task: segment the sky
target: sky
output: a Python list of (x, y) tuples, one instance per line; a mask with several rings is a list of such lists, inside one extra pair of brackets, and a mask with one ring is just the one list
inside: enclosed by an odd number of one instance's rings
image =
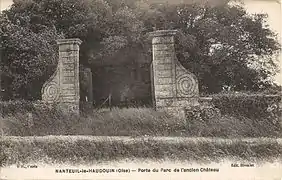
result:
[[(282, 23), (281, 25), (282, 19), (281, 4), (282, 0), (243, 0), (245, 7), (249, 13), (267, 13), (268, 17), (267, 22), (272, 30), (278, 34), (279, 41), (282, 42)], [(275, 79), (278, 83), (282, 85), (282, 52), (279, 57), (280, 67), (281, 71), (275, 78)], [(0, 0), (0, 9), (2, 10), (7, 8), (12, 4), (12, 0)], [(181, 2), (192, 1), (190, 0), (171, 0), (170, 2), (176, 3)], [(164, 0), (154, 0), (157, 1), (166, 1)]]

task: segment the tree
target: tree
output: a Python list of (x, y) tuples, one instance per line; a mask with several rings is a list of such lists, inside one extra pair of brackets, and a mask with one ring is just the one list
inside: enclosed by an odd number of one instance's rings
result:
[(154, 21), (148, 24), (148, 29), (155, 25), (157, 29), (177, 29), (181, 32), (178, 43), (177, 52), (178, 58), (183, 64), (187, 68), (194, 72), (199, 77), (201, 92), (205, 91), (209, 93), (216, 93), (222, 91), (224, 87), (228, 87), (232, 90), (250, 90), (255, 91), (269, 87), (273, 84), (271, 77), (275, 75), (278, 71), (277, 62), (273, 59), (273, 55), (279, 50), (279, 45), (276, 39), (276, 35), (270, 30), (265, 21), (266, 15), (262, 14), (249, 15), (240, 5), (231, 5), (227, 3), (215, 6), (208, 4), (200, 4), (156, 5), (156, 9), (160, 12), (158, 18), (158, 22)]
[[(45, 27), (41, 27), (36, 34), (29, 29), (18, 22), (12, 23), (4, 14), (0, 19), (0, 34), (2, 38), (2, 59), (1, 63), (3, 87), (4, 91), (4, 99), (24, 98), (29, 99), (38, 99), (40, 96), (40, 88), (43, 84), (54, 71), (54, 68), (57, 62), (57, 52), (56, 41), (60, 36), (56, 34), (56, 30)], [(23, 19), (26, 17), (20, 17)]]
[[(29, 41), (33, 37), (41, 36), (43, 32), (50, 30), (54, 31), (53, 36), (54, 40), (59, 37), (54, 34), (61, 34), (66, 38), (79, 38), (84, 42), (81, 46), (81, 64), (88, 66), (96, 61), (107, 61), (107, 59), (114, 57), (116, 53), (123, 51), (131, 52), (135, 42), (139, 40), (142, 29), (142, 22), (138, 20), (133, 10), (117, 1), (91, 0), (78, 1), (74, 0), (28, 0), (30, 1), (16, 0), (11, 8), (3, 13), (7, 21), (16, 26), (15, 32), (22, 33), (30, 33)], [(25, 84), (31, 84), (31, 78), (27, 79), (22, 76), (17, 76), (19, 80), (15, 78), (6, 78), (16, 73), (7, 73), (12, 68), (8, 66), (4, 81), (8, 83), (13, 81), (12, 87), (22, 94), (16, 97), (26, 98), (23, 89), (27, 90), (27, 86), (20, 86), (21, 82), (25, 82)], [(12, 51), (8, 51), (8, 49), (4, 49), (5, 53), (19, 58), (24, 52)], [(23, 43), (22, 36), (14, 37), (15, 41)], [(33, 47), (40, 47), (35, 41), (28, 44)], [(43, 56), (48, 52), (43, 52), (39, 50), (35, 50), (38, 54)], [(39, 78), (42, 82), (41, 74), (34, 74), (31, 76)], [(35, 71), (37, 68), (28, 65), (28, 63), (25, 63), (27, 67)], [(10, 56), (4, 64), (6, 64), (10, 61), (14, 61)], [(25, 59), (25, 62), (31, 61), (29, 57), (21, 57)], [(40, 88), (41, 84), (35, 89), (40, 95)], [(52, 47), (53, 56), (58, 54)], [(7, 40), (13, 34), (8, 32)], [(10, 46), (16, 49), (17, 43)], [(5, 91), (15, 94), (15, 91)], [(3, 32), (6, 33), (7, 29), (3, 29)], [(50, 63), (45, 60), (45, 65)], [(26, 72), (21, 70), (21, 75)], [(33, 61), (40, 61), (35, 59)], [(23, 37), (27, 37), (25, 34)], [(32, 55), (31, 50), (30, 55)], [(21, 66), (17, 64), (16, 66)]]
[[(176, 29), (180, 32), (177, 41), (177, 57), (185, 67), (196, 74), (200, 83), (200, 91), (208, 93), (217, 93), (226, 88), (237, 91), (242, 90), (249, 90), (256, 91), (267, 88), (273, 85), (271, 78), (278, 72), (277, 64), (272, 57), (280, 47), (275, 38), (275, 34), (271, 31), (265, 22), (266, 15), (261, 14), (249, 15), (240, 5), (232, 5), (226, 1), (217, 4), (203, 3), (162, 3), (158, 0), (104, 0), (85, 0), (81, 1), (73, 0), (17, 0), (9, 10), (5, 11), (1, 21), (2, 27), (8, 23), (12, 26), (12, 30), (1, 28), (2, 32), (12, 39), (5, 41), (4, 45), (10, 48), (4, 49), (7, 57), (4, 63), (9, 82), (14, 82), (13, 89), (22, 92), (16, 82), (25, 82), (22, 88), (26, 89), (28, 82), (34, 81), (31, 77), (39, 79), (43, 77), (42, 69), (44, 62), (48, 65), (48, 61), (41, 61), (38, 56), (46, 58), (48, 53), (54, 57), (55, 49), (54, 40), (59, 36), (69, 38), (79, 37), (83, 42), (81, 46), (81, 64), (94, 67), (96, 63), (117, 61), (118, 64), (121, 60), (130, 62), (136, 60), (138, 55), (142, 54), (151, 62), (150, 42), (147, 38), (147, 33), (157, 29)], [(17, 63), (12, 67), (21, 67), (25, 64), (24, 72), (31, 68), (34, 75), (26, 77), (25, 73), (19, 73), (12, 68), (9, 63), (18, 61), (17, 57), (21, 57), (21, 63)], [(25, 40), (31, 49), (25, 50), (21, 45)], [(30, 66), (31, 62), (37, 62), (41, 66)], [(39, 49), (53, 44), (52, 48)], [(120, 59), (114, 58), (122, 54), (124, 58)], [(45, 46), (37, 46), (44, 41)], [(19, 51), (15, 49), (24, 49), (25, 51)]]

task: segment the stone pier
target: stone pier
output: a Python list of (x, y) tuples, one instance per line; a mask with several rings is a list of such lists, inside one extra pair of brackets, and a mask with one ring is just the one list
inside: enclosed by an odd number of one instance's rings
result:
[(80, 86), (81, 93), (81, 97), (80, 97), (82, 101), (89, 102), (91, 104), (93, 104), (93, 93), (92, 76), (92, 72), (91, 68), (83, 67), (82, 67), (80, 71), (80, 78), (81, 82)]
[(160, 30), (150, 33), (152, 40), (153, 59), (151, 67), (152, 92), (153, 102), (154, 106), (157, 111), (165, 111), (172, 115), (176, 116), (180, 118), (185, 118), (185, 108), (187, 108), (199, 105), (199, 91), (197, 77), (182, 66), (176, 57), (175, 46), (175, 36), (178, 31), (172, 30)]
[(79, 113), (79, 102), (80, 98), (79, 89), (79, 45), (83, 42), (79, 39), (61, 39), (56, 42), (59, 46), (59, 59), (56, 71), (47, 82), (43, 85), (42, 92), (42, 100), (43, 102), (59, 104), (64, 110), (75, 113)]

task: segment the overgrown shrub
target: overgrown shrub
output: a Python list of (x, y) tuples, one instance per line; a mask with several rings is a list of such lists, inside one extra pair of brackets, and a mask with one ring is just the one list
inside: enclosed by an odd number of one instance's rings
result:
[(30, 101), (0, 101), (0, 109), (2, 116), (5, 116), (18, 113), (22, 113), (35, 111), (34, 102)]
[(187, 110), (186, 109), (187, 125), (191, 135), (192, 134), (197, 136), (214, 137), (273, 137), (282, 136), (282, 128), (281, 124), (275, 121), (265, 118), (255, 118), (257, 119), (247, 117), (243, 115), (227, 114), (222, 114), (218, 108), (212, 106), (210, 107), (204, 107), (198, 106)]
[[(0, 127), (3, 135), (16, 136), (28, 136), (33, 135), (37, 136), (50, 135), (83, 135), (106, 136), (142, 136), (146, 135), (153, 136), (193, 136), (216, 137), (282, 137), (282, 130), (280, 125), (264, 118), (254, 119), (243, 116), (227, 115), (222, 115), (215, 113), (215, 116), (211, 116), (213, 113), (213, 109), (206, 108), (202, 109), (194, 109), (194, 114), (185, 120), (180, 120), (169, 115), (164, 112), (157, 112), (150, 108), (124, 108), (102, 109), (95, 109), (87, 108), (87, 113), (82, 112), (80, 116), (66, 113), (60, 110), (57, 105), (51, 106), (35, 103), (32, 105), (27, 102), (23, 102), (20, 106), (18, 103), (19, 112), (14, 107), (14, 111), (4, 111), (7, 113), (2, 117), (0, 117), (1, 126)], [(29, 105), (26, 107), (20, 107), (25, 103)], [(13, 105), (5, 105), (6, 108)], [(196, 111), (201, 111), (200, 114)]]
[(216, 108), (220, 109), (221, 113), (226, 115), (230, 115), (238, 117), (238, 116), (242, 116), (253, 119), (260, 120), (266, 119), (274, 123), (278, 123), (279, 120), (281, 120), (282, 111), (281, 104), (281, 96), (279, 95), (252, 94), (242, 93), (234, 93), (232, 94), (218, 94), (213, 96), (212, 102)]
[[(27, 136), (34, 135), (59, 134), (65, 134), (71, 131), (72, 125), (75, 121), (80, 119), (74, 114), (70, 114), (63, 111), (59, 108), (59, 105), (55, 104), (52, 105), (38, 101), (8, 101), (0, 103), (1, 109), (1, 115), (0, 119), (1, 123), (1, 127), (0, 128), (5, 135)], [(70, 124), (67, 120), (71, 118), (72, 119)]]

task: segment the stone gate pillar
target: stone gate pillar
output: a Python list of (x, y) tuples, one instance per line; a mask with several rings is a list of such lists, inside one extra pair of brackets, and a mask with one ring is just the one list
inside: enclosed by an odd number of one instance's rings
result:
[(180, 118), (185, 118), (185, 109), (194, 106), (199, 105), (198, 101), (199, 97), (198, 81), (194, 74), (185, 69), (176, 58), (175, 47), (175, 36), (177, 32), (176, 30), (159, 30), (151, 33), (152, 41), (153, 59), (151, 67), (152, 92), (153, 102), (155, 109), (159, 111), (162, 110), (167, 112)]
[(90, 68), (86, 68), (85, 71), (86, 76), (88, 84), (87, 92), (87, 96), (88, 100), (86, 101), (93, 103), (93, 91), (92, 76), (92, 72)]
[(56, 71), (48, 81), (43, 85), (42, 92), (42, 101), (49, 103), (58, 103), (61, 107), (69, 112), (79, 113), (79, 102), (80, 98), (79, 89), (79, 45), (83, 42), (79, 39), (61, 39), (56, 42), (59, 46), (59, 59)]
[(81, 66), (80, 73), (80, 77), (81, 83), (80, 85), (81, 95), (84, 96), (79, 98), (82, 99), (83, 97), (83, 101), (84, 101), (88, 102), (92, 104), (93, 102), (93, 95), (92, 78), (92, 72), (91, 68)]

